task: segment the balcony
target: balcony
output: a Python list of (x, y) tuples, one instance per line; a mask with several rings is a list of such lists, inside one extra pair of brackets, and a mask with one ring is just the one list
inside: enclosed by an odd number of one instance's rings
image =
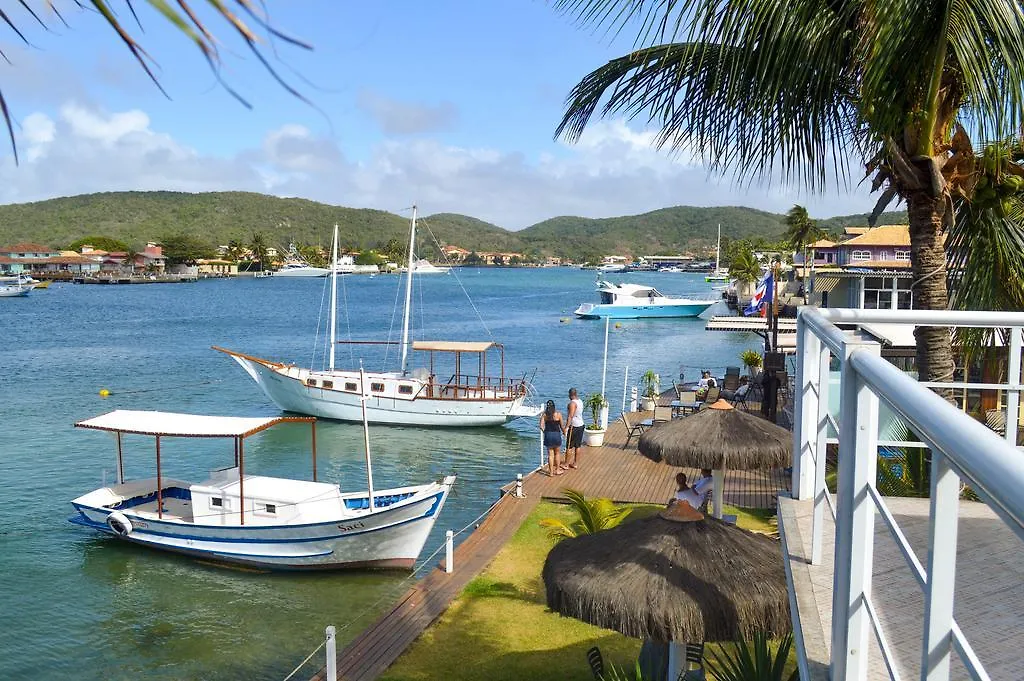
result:
[[(779, 526), (786, 563), (800, 674), (806, 680), (856, 681), (919, 678), (923, 681), (1017, 679), (1024, 675), (1024, 568), (1021, 560), (1024, 535), (1024, 453), (1015, 447), (1021, 383), (1021, 344), (1024, 313), (802, 309), (798, 318), (792, 497), (779, 500)], [(835, 324), (885, 323), (1010, 329), (1007, 384), (935, 384), (931, 387), (999, 389), (1007, 393), (1007, 434), (1002, 438), (881, 358), (879, 345), (855, 331), (841, 331)], [(925, 448), (930, 455), (930, 496), (924, 499), (883, 497), (876, 487), (879, 446)], [(826, 455), (829, 444), (838, 444), (835, 498), (826, 487)], [(981, 501), (960, 500), (966, 485)], [(892, 432), (910, 432), (913, 436), (893, 441)], [(904, 428), (887, 427), (896, 419)], [(838, 363), (838, 381), (832, 369)]]

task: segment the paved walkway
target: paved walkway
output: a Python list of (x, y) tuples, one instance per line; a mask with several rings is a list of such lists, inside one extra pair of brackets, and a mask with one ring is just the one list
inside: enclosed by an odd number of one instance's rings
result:
[[(1020, 540), (985, 504), (974, 502), (960, 502), (960, 513), (954, 617), (992, 679), (1019, 679), (1024, 677), (1024, 653), (1022, 647), (1024, 624), (1024, 570)], [(783, 498), (779, 505), (779, 519), (787, 540), (801, 624), (813, 679), (827, 679), (830, 659), (835, 525), (826, 507), (822, 565), (809, 566), (812, 502)], [(894, 650), (899, 673), (903, 679), (920, 678), (924, 612), (923, 594), (882, 519), (875, 517), (872, 600), (878, 612), (886, 638)], [(927, 565), (928, 499), (884, 498), (887, 505), (923, 565)], [(869, 638), (869, 679), (889, 680), (876, 638)], [(968, 673), (954, 652), (951, 679), (969, 679)]]

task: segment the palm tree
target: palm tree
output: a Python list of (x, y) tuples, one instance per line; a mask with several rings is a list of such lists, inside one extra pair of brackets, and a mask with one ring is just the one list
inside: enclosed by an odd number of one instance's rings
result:
[[(238, 0), (234, 3), (213, 0), (191, 3), (169, 3), (163, 0), (146, 0), (160, 21), (168, 21), (200, 52), (226, 90), (249, 109), (249, 103), (221, 80), (224, 34), (237, 36), (259, 61), (276, 82), (292, 95), (302, 100), (307, 101), (278, 74), (267, 56), (277, 57), (277, 40), (306, 49), (313, 49), (309, 45), (283, 33), (272, 25), (260, 3)], [(76, 2), (78, 10), (94, 12), (106, 22), (159, 90), (166, 95), (151, 66), (158, 66), (152, 56), (128, 29), (121, 17), (130, 17), (142, 34), (142, 26), (137, 8), (141, 3), (124, 0), (125, 12), (119, 16), (110, 0), (94, 0), (88, 3)], [(25, 45), (31, 46), (30, 28), (40, 28), (55, 36), (50, 24), (50, 12), (65, 29), (70, 25), (54, 0), (45, 0), (46, 12), (35, 12), (27, 2), (17, 3), (25, 13), (22, 17), (12, 10), (3, 15), (3, 21)], [(7, 102), (0, 91), (0, 112), (6, 124), (16, 162), (17, 147)], [(218, 28), (214, 24), (216, 18), (227, 24)], [(207, 21), (199, 18), (207, 11), (211, 13)]]
[(253, 232), (252, 239), (249, 248), (251, 252), (253, 260), (259, 262), (259, 271), (265, 271), (270, 263), (264, 236), (262, 232)]
[(729, 265), (729, 277), (740, 284), (750, 284), (756, 282), (761, 276), (762, 271), (761, 266), (753, 252), (747, 247), (742, 247), (737, 251)]
[(617, 506), (608, 498), (588, 499), (580, 492), (572, 489), (565, 489), (564, 494), (570, 505), (578, 514), (578, 518), (570, 524), (555, 518), (547, 518), (540, 521), (540, 525), (548, 528), (548, 536), (556, 540), (575, 537), (585, 534), (591, 534), (617, 526), (629, 515), (631, 508)]
[[(954, 222), (954, 198), (973, 199), (978, 175), (971, 137), (996, 141), (1019, 133), (1024, 114), (1024, 12), (1014, 0), (839, 0), (790, 0), (783, 11), (775, 0), (654, 2), (639, 0), (557, 0), (556, 6), (579, 17), (582, 23), (619, 29), (639, 25), (638, 49), (591, 72), (574, 89), (556, 134), (576, 141), (602, 102), (601, 115), (621, 113), (659, 126), (658, 145), (699, 155), (715, 171), (733, 174), (737, 180), (779, 180), (820, 192), (832, 177), (844, 183), (853, 164), (864, 163), (875, 190), (883, 190), (871, 222), (896, 198), (907, 202), (915, 308), (947, 309), (946, 269), (942, 235)], [(916, 328), (918, 377), (924, 381), (950, 381), (954, 370), (949, 330), (945, 328)]]
[[(805, 207), (796, 204), (787, 212), (784, 222), (787, 227), (785, 236), (788, 246), (797, 251), (803, 251), (803, 279), (807, 279), (807, 272), (809, 265), (808, 254), (810, 250), (811, 257), (810, 261), (813, 261), (813, 249), (808, 247), (823, 237), (825, 233), (809, 215)], [(807, 300), (806, 286), (805, 285), (804, 304)]]
[(241, 260), (245, 253), (245, 248), (241, 241), (232, 238), (228, 243), (225, 255), (228, 260), (235, 262)]

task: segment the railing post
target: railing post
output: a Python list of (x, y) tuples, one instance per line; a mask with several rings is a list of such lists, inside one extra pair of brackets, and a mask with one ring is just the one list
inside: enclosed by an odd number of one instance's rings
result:
[(451, 574), (454, 568), (453, 563), (453, 538), (454, 534), (452, 530), (446, 530), (445, 563), (445, 572)]
[(816, 423), (815, 448), (814, 496), (812, 522), (811, 557), (811, 565), (820, 565), (822, 559), (824, 519), (827, 492), (826, 487), (827, 443), (829, 424), (831, 387), (830, 379), (831, 352), (825, 344), (820, 344), (819, 353), (817, 360), (819, 381), (818, 387)]
[(326, 676), (325, 681), (337, 681), (337, 663), (336, 636), (335, 627), (332, 625), (326, 627)]
[(797, 351), (796, 388), (794, 411), (795, 416), (791, 490), (795, 499), (811, 499), (813, 492), (815, 442), (817, 438), (816, 424), (818, 413), (819, 389), (820, 384), (818, 355), (821, 342), (808, 328), (802, 316), (798, 314), (796, 335)]
[(950, 466), (946, 456), (932, 449), (929, 537), (925, 593), (924, 632), (921, 681), (948, 681), (950, 672), (954, 597), (956, 570), (960, 478)]
[(877, 461), (878, 399), (849, 362), (853, 353), (862, 352), (881, 353), (878, 343), (858, 342), (851, 339), (843, 344), (842, 350), (838, 488), (833, 600), (831, 681), (866, 681), (868, 668), (868, 644), (872, 625), (864, 602), (871, 594), (875, 506), (866, 488), (875, 484)]
[(524, 498), (523, 487), (523, 477), (521, 473), (519, 473), (516, 478), (515, 491), (514, 496), (517, 498)]
[[(1010, 345), (1008, 363), (1008, 384), (1012, 386), (1020, 384), (1021, 377), (1022, 327), (1010, 327)], [(1012, 445), (1017, 446), (1017, 434), (1019, 419), (1020, 394), (1017, 390), (1007, 389), (1007, 408), (1005, 438)]]

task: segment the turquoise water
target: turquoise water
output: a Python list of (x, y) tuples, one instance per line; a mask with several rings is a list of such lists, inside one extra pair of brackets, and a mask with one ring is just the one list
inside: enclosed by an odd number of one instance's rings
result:
[[(407, 575), (388, 573), (262, 574), (221, 568), (119, 542), (68, 523), (69, 500), (113, 478), (113, 441), (110, 435), (73, 429), (73, 422), (116, 408), (155, 409), (231, 415), (273, 415), (276, 409), (231, 359), (209, 349), (215, 344), (258, 355), (306, 364), (323, 354), (317, 319), (326, 298), (322, 279), (241, 279), (124, 287), (60, 285), (0, 304), (0, 373), (4, 405), (0, 436), (0, 607), (7, 631), (0, 638), (0, 679), (73, 677), (77, 679), (281, 679), (317, 645), (327, 624), (338, 626), (340, 643), (352, 637), (407, 586)], [(592, 272), (554, 268), (462, 270), (459, 275), (421, 277), (414, 291), (416, 338), (475, 340), (493, 338), (505, 344), (507, 374), (534, 373), (540, 399), (554, 398), (564, 408), (566, 388), (577, 385), (583, 395), (600, 390), (603, 323), (570, 319), (577, 304), (595, 300)], [(456, 471), (459, 480), (424, 551), (424, 558), (442, 543), (444, 530), (464, 527), (496, 499), (498, 486), (535, 467), (540, 452), (535, 422), (520, 421), (501, 428), (453, 430), (370, 427), (376, 487), (416, 484)], [(625, 366), (633, 377), (651, 367), (670, 380), (683, 364), (690, 379), (705, 365), (719, 372), (760, 341), (753, 335), (704, 332), (702, 320), (640, 320), (625, 322), (610, 333), (607, 385), (613, 415), (620, 410)], [(368, 339), (399, 338), (401, 316), (393, 314), (399, 280), (394, 276), (345, 277), (338, 336)], [(294, 477), (309, 476), (308, 428), (288, 425), (251, 438), (246, 445), (247, 472)], [(338, 480), (344, 489), (366, 489), (360, 426), (326, 422), (317, 428), (320, 480)], [(231, 442), (167, 441), (163, 453), (165, 474), (192, 480), (231, 461)], [(670, 295), (710, 292), (699, 275), (646, 273), (618, 276), (614, 279), (653, 284)], [(152, 440), (127, 437), (125, 445), (126, 477), (153, 475)], [(382, 366), (381, 346), (361, 350), (368, 369)], [(339, 347), (339, 366), (360, 361), (354, 349)], [(320, 654), (299, 675), (306, 678), (323, 662)], [(483, 325), (459, 284), (469, 290)]]

